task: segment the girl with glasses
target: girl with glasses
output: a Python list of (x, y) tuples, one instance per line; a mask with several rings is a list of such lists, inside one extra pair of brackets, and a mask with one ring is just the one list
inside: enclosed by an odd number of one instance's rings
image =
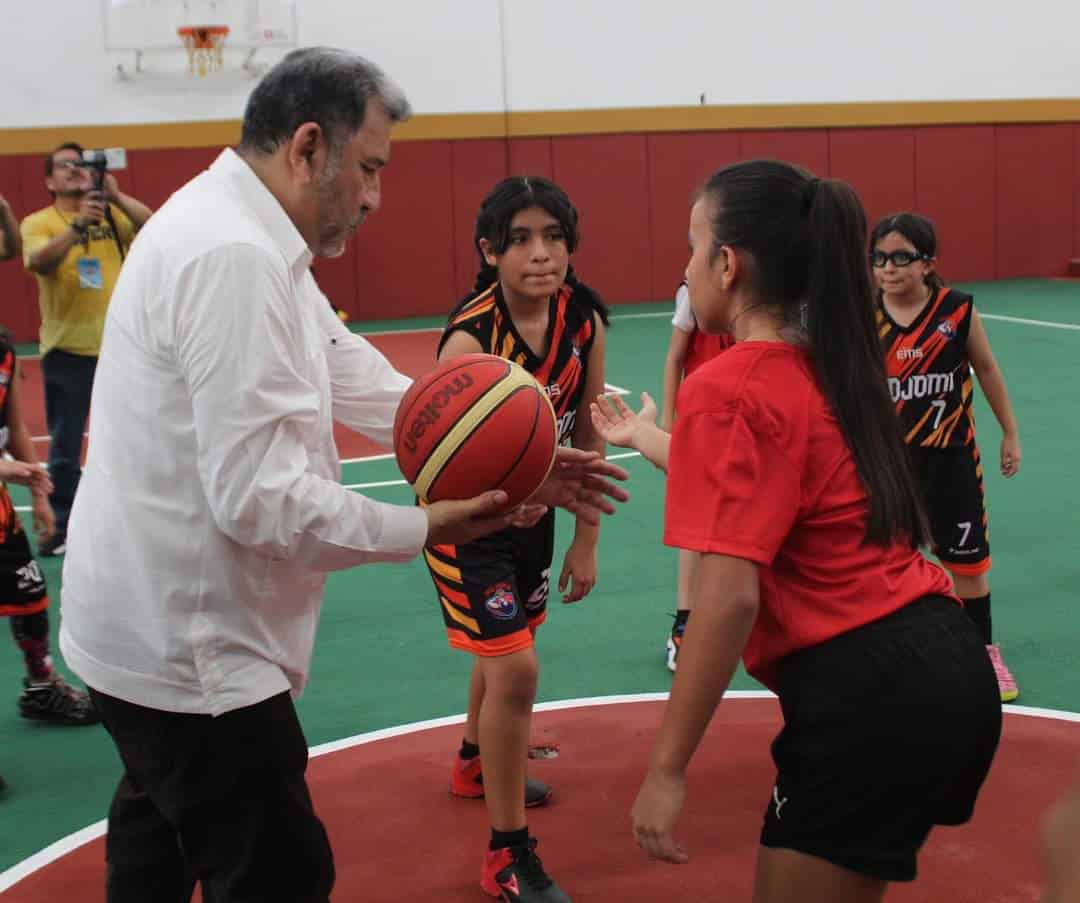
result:
[(889, 387), (929, 517), (934, 553), (952, 575), (956, 591), (981, 633), (997, 675), (1002, 701), (1013, 701), (1020, 692), (992, 637), (988, 574), (991, 564), (980, 455), (972, 413), (972, 371), (1001, 426), (1000, 471), (1007, 478), (1018, 473), (1021, 457), (1017, 425), (1004, 380), (971, 295), (946, 287), (936, 269), (937, 239), (932, 221), (912, 213), (900, 213), (882, 219), (872, 231), (870, 259), (877, 286), (878, 331), (885, 351)]

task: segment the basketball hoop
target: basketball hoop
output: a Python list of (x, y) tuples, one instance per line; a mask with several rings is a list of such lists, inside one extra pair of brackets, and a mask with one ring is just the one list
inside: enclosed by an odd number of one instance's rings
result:
[(177, 33), (188, 54), (189, 64), (189, 75), (197, 74), (202, 78), (212, 71), (220, 71), (224, 64), (223, 50), (226, 38), (231, 29), (224, 25), (199, 25), (177, 27)]

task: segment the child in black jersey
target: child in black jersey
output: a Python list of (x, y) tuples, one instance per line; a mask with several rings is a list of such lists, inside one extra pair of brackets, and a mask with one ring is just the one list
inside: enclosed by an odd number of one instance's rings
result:
[(0, 327), (0, 616), (9, 617), (13, 637), (25, 661), (26, 675), (18, 702), (21, 717), (70, 725), (92, 725), (100, 721), (86, 693), (67, 684), (53, 668), (49, 643), (48, 597), (45, 580), (6, 487), (9, 482), (27, 486), (31, 491), (33, 523), (39, 543), (54, 534), (55, 522), (48, 495), (52, 487), (47, 472), (40, 467), (20, 407), (20, 372), (14, 346)]
[(992, 637), (988, 575), (991, 565), (981, 463), (972, 414), (972, 369), (1002, 429), (999, 470), (1008, 478), (1019, 470), (1021, 454), (1017, 425), (1004, 380), (971, 296), (945, 286), (935, 269), (937, 242), (932, 222), (911, 212), (887, 216), (876, 225), (871, 236), (871, 261), (878, 289), (878, 326), (885, 353), (890, 389), (930, 519), (935, 554), (952, 575), (957, 593), (981, 632), (997, 673), (1002, 702), (1013, 701), (1020, 692)]
[[(554, 511), (550, 511), (534, 527), (509, 529), (465, 546), (429, 546), (424, 553), (438, 595), (451, 645), (475, 655), (464, 741), (454, 766), (451, 789), (457, 796), (485, 798), (492, 827), (491, 843), (482, 868), (481, 885), (489, 895), (523, 903), (561, 903), (570, 899), (544, 873), (526, 828), (525, 807), (546, 803), (551, 789), (526, 775), (530, 721), (539, 673), (533, 634), (545, 618), (554, 542)], [(438, 349), (440, 361), (480, 351), (511, 359), (535, 375), (556, 410), (560, 443), (602, 452), (604, 447), (589, 417), (589, 403), (603, 392), (606, 309), (596, 294), (575, 277), (568, 261), (578, 242), (578, 214), (563, 191), (545, 178), (513, 177), (499, 183), (481, 205), (474, 238), (482, 263), (473, 292), (452, 311)], [(589, 593), (596, 581), (598, 527), (579, 518), (557, 584), (565, 602), (576, 602)]]

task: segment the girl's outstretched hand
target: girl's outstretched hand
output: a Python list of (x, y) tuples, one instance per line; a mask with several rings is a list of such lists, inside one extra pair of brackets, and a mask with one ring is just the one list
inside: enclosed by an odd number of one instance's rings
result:
[(641, 411), (636, 414), (627, 406), (620, 396), (607, 394), (599, 396), (589, 407), (593, 426), (607, 443), (626, 448), (637, 448), (643, 427), (654, 426), (657, 414), (657, 406), (648, 393), (643, 392), (641, 396), (642, 402)]

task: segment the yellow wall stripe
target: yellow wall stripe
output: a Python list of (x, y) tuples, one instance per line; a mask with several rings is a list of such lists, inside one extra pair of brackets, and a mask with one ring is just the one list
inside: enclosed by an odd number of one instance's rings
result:
[(507, 376), (488, 390), (453, 426), (431, 452), (413, 485), (414, 489), (421, 498), (427, 499), (431, 486), (450, 458), (478, 425), (512, 393), (523, 387), (539, 388), (531, 374), (521, 368), (511, 364)]
[[(687, 131), (977, 124), (1080, 122), (1080, 98), (1053, 99), (971, 100), (795, 104), (718, 105), (674, 107), (643, 107), (581, 110), (430, 114), (419, 115), (395, 129), (395, 140), (436, 140)], [(77, 140), (86, 146), (121, 146), (131, 150), (161, 148), (220, 147), (237, 143), (240, 132), (240, 120), (127, 124), (75, 124), (53, 127), (0, 129), (0, 155), (45, 153), (63, 141)]]

